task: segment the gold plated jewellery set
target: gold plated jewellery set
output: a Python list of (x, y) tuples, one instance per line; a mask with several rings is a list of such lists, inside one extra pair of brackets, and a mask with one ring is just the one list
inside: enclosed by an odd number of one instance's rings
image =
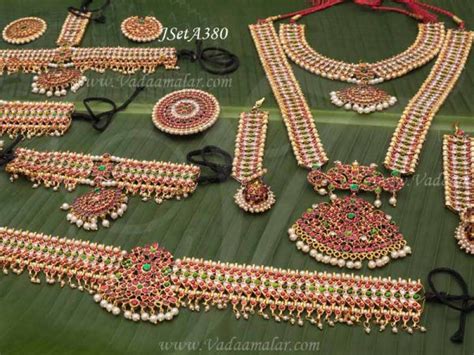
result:
[[(310, 170), (306, 178), (319, 195), (328, 195), (330, 201), (312, 205), (288, 230), (289, 238), (299, 250), (317, 261), (342, 268), (361, 269), (365, 262), (371, 270), (411, 254), (411, 250), (392, 218), (380, 209), (384, 192), (389, 195), (388, 204), (396, 206), (398, 193), (404, 186), (403, 176), (414, 174), (424, 141), (432, 120), (454, 86), (463, 69), (472, 45), (473, 33), (462, 28), (446, 30), (441, 22), (428, 21), (419, 25), (419, 33), (414, 43), (403, 53), (378, 62), (353, 64), (327, 58), (312, 48), (305, 39), (304, 26), (294, 22), (302, 16), (338, 4), (343, 0), (327, 0), (306, 11), (268, 18), (248, 27), (262, 65), (280, 109), (298, 165)], [(237, 318), (248, 319), (251, 315), (302, 326), (308, 322), (322, 329), (324, 324), (362, 325), (367, 334), (375, 324), (380, 330), (426, 331), (420, 320), (427, 297), (420, 280), (284, 269), (190, 258), (175, 259), (171, 253), (156, 243), (127, 251), (117, 247), (3, 227), (0, 231), (0, 266), (4, 274), (28, 272), (31, 282), (66, 285), (91, 294), (94, 301), (107, 311), (133, 321), (156, 323), (174, 319), (184, 307), (193, 311), (231, 308)], [(23, 175), (37, 187), (41, 185), (56, 190), (63, 186), (70, 192), (80, 185), (89, 185), (92, 190), (61, 206), (71, 224), (90, 231), (106, 226), (125, 213), (129, 196), (139, 195), (145, 201), (153, 198), (157, 202), (188, 197), (204, 179), (200, 165), (208, 167), (217, 175), (208, 181), (223, 181), (229, 174), (241, 185), (234, 197), (236, 204), (246, 212), (263, 213), (275, 205), (275, 195), (262, 178), (267, 172), (263, 164), (269, 112), (262, 110), (263, 99), (240, 115), (233, 162), (228, 154), (213, 146), (188, 154), (188, 164), (130, 159), (107, 154), (91, 155), (72, 152), (40, 151), (25, 148), (5, 149), (0, 160), (13, 181)], [(436, 58), (428, 78), (404, 110), (389, 146), (384, 163), (391, 175), (385, 177), (375, 164), (364, 166), (355, 161), (348, 165), (336, 160), (333, 167), (322, 170), (329, 159), (308, 104), (287, 58), (310, 72), (328, 79), (348, 82), (355, 85), (330, 94), (331, 101), (337, 106), (363, 114), (380, 111), (396, 103), (396, 98), (373, 85), (404, 75)], [(128, 74), (141, 70), (152, 73), (161, 64), (167, 69), (177, 68), (178, 52), (175, 48), (77, 48), (93, 15), (86, 9), (70, 11), (57, 41), (58, 49), (36, 50), (0, 50), (0, 70), (12, 73), (19, 71), (35, 73), (33, 92), (64, 96), (68, 87), (76, 91), (85, 81), (83, 74), (86, 70), (104, 71), (110, 69)], [(472, 138), (457, 128), (454, 134), (444, 136), (443, 149), (446, 205), (460, 215), (461, 222), (455, 234), (461, 249), (474, 254), (474, 220), (473, 153)], [(201, 90), (185, 89), (168, 94), (158, 101), (152, 112), (153, 125), (168, 135), (186, 135), (200, 133), (216, 123), (221, 108), (215, 97)], [(0, 101), (0, 130), (18, 142), (22, 136), (63, 135), (70, 126), (75, 109), (73, 103)], [(124, 20), (120, 27), (125, 37), (137, 42), (150, 42), (160, 37), (163, 26), (155, 17), (133, 17)], [(5, 41), (21, 44), (36, 39), (44, 33), (46, 25), (34, 18), (26, 18), (7, 26), (3, 33)], [(205, 156), (218, 153), (227, 161), (222, 165), (213, 163)], [(273, 22), (291, 16), (291, 23), (281, 25), (278, 35)], [(364, 191), (376, 195), (373, 204), (358, 196)], [(235, 62), (230, 54), (228, 67), (220, 70), (224, 74), (235, 70)], [(120, 108), (115, 107), (111, 114), (126, 107), (130, 100)], [(343, 196), (336, 196), (336, 190), (348, 192)]]

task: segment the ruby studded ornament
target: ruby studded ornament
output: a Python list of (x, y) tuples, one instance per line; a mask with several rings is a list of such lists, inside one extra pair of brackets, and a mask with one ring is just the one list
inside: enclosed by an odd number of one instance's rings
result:
[[(325, 172), (314, 168), (308, 175), (308, 180), (317, 192), (322, 195), (329, 194), (331, 202), (327, 203), (316, 204), (301, 216), (289, 230), (289, 238), (296, 243), (297, 248), (303, 252), (308, 253), (318, 261), (336, 266), (358, 269), (362, 267), (362, 260), (368, 260), (368, 265), (371, 269), (384, 266), (392, 259), (401, 258), (412, 252), (390, 216), (377, 209), (382, 203), (380, 198), (383, 191), (393, 194), (389, 201), (391, 205), (396, 206), (396, 194), (404, 185), (403, 180), (399, 177), (397, 172), (386, 178), (376, 170), (377, 165), (361, 166), (356, 162), (349, 165), (336, 162), (334, 167)], [(360, 191), (375, 192), (376, 199), (373, 205), (357, 196)], [(349, 190), (351, 195), (340, 198), (333, 192), (337, 190)]]

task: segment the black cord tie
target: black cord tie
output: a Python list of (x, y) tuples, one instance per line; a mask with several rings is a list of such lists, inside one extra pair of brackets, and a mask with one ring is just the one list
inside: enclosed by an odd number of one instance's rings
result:
[[(215, 175), (207, 175), (205, 176), (201, 174), (198, 181), (199, 184), (203, 184), (218, 183), (226, 181), (229, 177), (232, 171), (232, 158), (230, 154), (216, 146), (205, 146), (204, 148), (189, 152), (187, 155), (187, 161), (193, 164), (209, 168)], [(224, 160), (224, 164), (212, 162), (208, 159), (212, 157), (220, 157)], [(195, 155), (201, 157), (201, 160), (195, 159)]]
[(92, 9), (92, 10), (88, 8), (89, 6), (93, 1), (94, 0), (83, 0), (82, 4), (81, 4), (80, 8), (78, 8), (71, 6), (68, 7), (68, 11), (77, 16), (79, 17), (86, 18), (90, 17), (84, 14), (88, 12), (92, 14), (95, 13), (101, 13), (96, 17), (94, 17), (91, 15), (90, 19), (98, 23), (105, 23), (105, 17), (102, 12), (106, 7), (110, 5), (110, 0), (106, 0), (104, 4), (100, 7), (96, 9)]
[[(458, 329), (450, 338), (451, 341), (455, 343), (462, 343), (464, 337), (467, 315), (474, 310), (474, 303), (469, 303), (474, 301), (474, 297), (469, 295), (468, 285), (460, 274), (455, 270), (448, 268), (435, 268), (428, 275), (428, 283), (431, 290), (425, 293), (426, 302), (440, 303), (445, 305), (460, 312), (460, 320)], [(435, 287), (432, 279), (433, 275), (442, 273), (450, 275), (456, 280), (462, 291), (462, 295), (451, 295), (445, 292), (439, 292)]]
[[(141, 86), (136, 88), (133, 94), (121, 105), (117, 107), (117, 106), (113, 100), (103, 97), (90, 97), (83, 100), (83, 103), (87, 110), (89, 114), (83, 113), (79, 113), (75, 112), (72, 114), (72, 118), (78, 120), (83, 120), (88, 121), (93, 123), (93, 127), (97, 130), (101, 132), (105, 131), (111, 122), (116, 113), (125, 110), (130, 103), (135, 99), (140, 92), (144, 90), (144, 87)], [(100, 102), (108, 104), (112, 107), (110, 110), (95, 114), (89, 104), (91, 102)]]
[(202, 69), (212, 74), (222, 75), (229, 74), (235, 71), (239, 68), (240, 62), (238, 57), (224, 48), (216, 47), (212, 47), (202, 48), (203, 43), (202, 40), (196, 40), (196, 50), (183, 49), (178, 51), (178, 59), (188, 59), (192, 62), (198, 62)]
[(14, 141), (6, 148), (2, 151), (0, 153), (0, 166), (2, 166), (7, 164), (15, 158), (14, 147), (24, 138), (23, 135), (18, 135)]

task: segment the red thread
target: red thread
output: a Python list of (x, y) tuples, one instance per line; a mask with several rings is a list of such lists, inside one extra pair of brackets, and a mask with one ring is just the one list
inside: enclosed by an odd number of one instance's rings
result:
[[(397, 3), (402, 4), (407, 8), (386, 6), (382, 6), (383, 0), (350, 0), (354, 3), (361, 6), (365, 6), (377, 11), (388, 11), (400, 13), (409, 16), (426, 23), (429, 22), (437, 22), (438, 19), (437, 15), (432, 13), (433, 12), (447, 16), (453, 19), (458, 24), (461, 29), (464, 29), (464, 22), (458, 21), (456, 16), (452, 13), (444, 9), (415, 0), (391, 0)], [(346, 2), (345, 0), (311, 0), (312, 6), (306, 9), (301, 10), (278, 16), (279, 19), (292, 18), (291, 23), (306, 15), (329, 8), (336, 5)]]

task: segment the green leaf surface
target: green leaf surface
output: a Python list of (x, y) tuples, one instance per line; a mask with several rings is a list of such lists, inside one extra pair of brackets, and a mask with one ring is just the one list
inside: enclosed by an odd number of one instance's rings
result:
[[(11, 185), (5, 173), (0, 174), (0, 224), (23, 229), (117, 245), (125, 249), (157, 241), (177, 257), (191, 256), (224, 261), (268, 265), (297, 269), (341, 271), (321, 264), (298, 252), (287, 236), (287, 229), (311, 204), (327, 200), (314, 193), (306, 180), (306, 171), (296, 166), (285, 129), (247, 29), (256, 19), (305, 8), (307, 1), (259, 0), (188, 0), (136, 1), (114, 0), (106, 12), (106, 24), (90, 24), (82, 46), (139, 46), (126, 40), (120, 32), (120, 22), (130, 15), (155, 15), (166, 26), (180, 28), (228, 27), (230, 36), (223, 41), (205, 41), (220, 45), (238, 54), (242, 68), (228, 77), (217, 77), (203, 72), (196, 63), (182, 62), (180, 71), (159, 71), (146, 77), (148, 87), (126, 111), (118, 115), (105, 133), (100, 134), (85, 122), (75, 122), (65, 137), (33, 139), (22, 145), (41, 150), (67, 150), (99, 154), (107, 151), (118, 156), (183, 162), (188, 152), (211, 143), (232, 152), (240, 112), (249, 109), (258, 98), (266, 97), (265, 107), (271, 112), (264, 163), (269, 171), (265, 179), (277, 196), (277, 204), (264, 215), (247, 215), (234, 204), (233, 195), (239, 186), (235, 181), (200, 187), (185, 201), (169, 201), (160, 206), (131, 197), (127, 213), (108, 229), (88, 233), (70, 226), (59, 206), (88, 190), (85, 186), (72, 193), (35, 189), (23, 178)], [(472, 354), (474, 347), (472, 319), (468, 319), (464, 344), (456, 346), (448, 339), (458, 328), (458, 313), (439, 305), (427, 305), (423, 321), (429, 332), (416, 335), (380, 333), (375, 328), (368, 337), (361, 328), (341, 325), (321, 331), (308, 324), (302, 327), (262, 320), (258, 317), (237, 321), (230, 310), (196, 314), (184, 309), (175, 320), (158, 325), (133, 323), (121, 317), (115, 318), (95, 304), (90, 296), (67, 288), (31, 284), (26, 276), (1, 275), (0, 280), (0, 354), (157, 353), (217, 352), (226, 346), (245, 347), (246, 342), (267, 342), (279, 345), (276, 350), (285, 350), (281, 342), (289, 342), (287, 350), (297, 350), (316, 342), (322, 354)], [(465, 131), (474, 132), (473, 57), (436, 119), (427, 138), (417, 172), (400, 194), (397, 208), (390, 207), (386, 198), (382, 209), (393, 216), (413, 251), (413, 256), (392, 262), (381, 270), (371, 271), (365, 268), (359, 274), (425, 279), (433, 267), (446, 266), (459, 270), (473, 290), (474, 278), (472, 258), (459, 250), (453, 236), (459, 218), (444, 207), (441, 143), (443, 134), (450, 132), (453, 121), (460, 121)], [(331, 160), (381, 164), (401, 111), (429, 73), (431, 63), (403, 77), (383, 84), (383, 88), (399, 97), (400, 103), (385, 112), (362, 116), (337, 110), (328, 101), (328, 93), (346, 85), (321, 78), (293, 67), (314, 112), (321, 137)], [(382, 59), (403, 51), (414, 41), (417, 31), (416, 21), (400, 14), (369, 11), (350, 3), (301, 19), (307, 24), (308, 40), (317, 49), (328, 56), (354, 62)], [(154, 128), (150, 116), (154, 103), (165, 94), (194, 83), (201, 79), (202, 88), (216, 95), (222, 106), (222, 115), (214, 127), (202, 134), (186, 138), (168, 136)], [(48, 22), (46, 35), (24, 48), (53, 47), (69, 5), (80, 5), (57, 0), (1, 0), (0, 5), (0, 27), (21, 16), (40, 16)], [(80, 103), (86, 96), (106, 96), (120, 103), (132, 93), (132, 87), (142, 75), (127, 77), (111, 72), (100, 74), (89, 72), (89, 86), (65, 98), (78, 103), (79, 111), (85, 110)], [(31, 75), (16, 74), (0, 76), (0, 99), (44, 100), (30, 93)], [(474, 18), (474, 7), (469, 0), (429, 2), (450, 10), (468, 21)], [(439, 289), (454, 293), (460, 293), (453, 281), (438, 279)], [(195, 44), (177, 40), (152, 44), (191, 48)], [(164, 79), (179, 79), (174, 87), (166, 86)], [(0, 48), (14, 48), (3, 42)]]

